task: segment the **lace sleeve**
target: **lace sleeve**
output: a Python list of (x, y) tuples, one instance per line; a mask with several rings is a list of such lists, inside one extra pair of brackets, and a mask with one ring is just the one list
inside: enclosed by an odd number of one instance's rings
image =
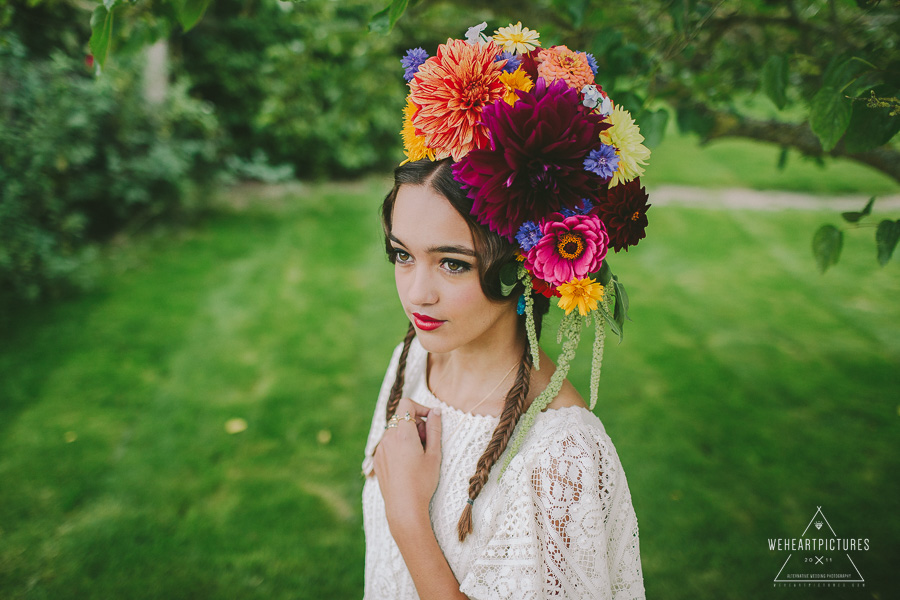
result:
[(631, 599), (645, 597), (640, 561), (637, 523), (623, 471), (614, 448), (605, 435), (586, 435), (576, 428), (551, 439), (540, 439), (535, 445), (543, 447), (517, 473), (507, 472), (503, 479), (513, 475), (518, 479), (507, 495), (508, 504), (485, 550), (476, 560), (461, 589), (472, 597), (482, 599), (514, 598)]

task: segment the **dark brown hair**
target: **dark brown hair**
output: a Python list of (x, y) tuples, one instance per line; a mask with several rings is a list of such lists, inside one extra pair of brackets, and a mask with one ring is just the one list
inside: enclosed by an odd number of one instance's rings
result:
[[(516, 246), (479, 223), (471, 213), (472, 203), (452, 176), (452, 160), (432, 161), (426, 159), (399, 166), (394, 171), (394, 186), (382, 204), (382, 222), (384, 230), (386, 250), (392, 261), (394, 256), (389, 238), (391, 232), (393, 208), (399, 188), (403, 185), (426, 185), (446, 198), (467, 223), (472, 234), (478, 261), (479, 278), (483, 292), (490, 300), (516, 302), (524, 289), (520, 283), (507, 298), (502, 294), (499, 274), (502, 267), (515, 259)], [(469, 502), (464, 509), (457, 526), (459, 540), (463, 541), (472, 530), (472, 504), (488, 480), (490, 469), (503, 453), (519, 419), (525, 410), (531, 378), (532, 358), (526, 342), (515, 381), (507, 395), (499, 422), (484, 452), (477, 462), (475, 474), (469, 480)], [(386, 421), (396, 410), (403, 391), (406, 361), (412, 340), (415, 336), (414, 326), (410, 325), (404, 340), (395, 378), (388, 401), (385, 416)], [(542, 319), (549, 307), (549, 299), (539, 294), (533, 294), (536, 332), (540, 336)], [(518, 321), (524, 338), (525, 319), (523, 315)]]

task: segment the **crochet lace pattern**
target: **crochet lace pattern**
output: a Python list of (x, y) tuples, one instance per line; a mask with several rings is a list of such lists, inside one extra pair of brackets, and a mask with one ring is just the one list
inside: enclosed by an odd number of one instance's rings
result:
[[(429, 510), (436, 537), (465, 595), (476, 599), (529, 598), (629, 599), (645, 597), (639, 550), (638, 526), (625, 476), (619, 457), (600, 420), (587, 409), (571, 407), (539, 413), (521, 448), (498, 481), (499, 460), (473, 509), (474, 532), (460, 544), (455, 527), (467, 497), (468, 480), (498, 421), (495, 417), (467, 414), (443, 403), (427, 389), (425, 374), (428, 353), (414, 339), (407, 361), (404, 395), (427, 407), (442, 407), (442, 459), (440, 481)], [(395, 376), (399, 346), (389, 366), (375, 410), (362, 469), (367, 478), (362, 494), (366, 544), (365, 599), (418, 599), (411, 576), (389, 531), (380, 490), (372, 470), (374, 449), (384, 432), (386, 400)]]

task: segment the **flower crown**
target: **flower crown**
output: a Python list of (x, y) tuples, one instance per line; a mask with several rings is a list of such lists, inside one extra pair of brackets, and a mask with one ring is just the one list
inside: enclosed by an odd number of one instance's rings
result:
[(480, 223), (519, 246), (518, 261), (501, 269), (501, 282), (506, 296), (521, 282), (525, 289), (518, 303), (519, 314), (525, 314), (534, 368), (539, 368), (532, 293), (559, 298), (557, 305), (566, 311), (557, 334), (564, 347), (550, 384), (526, 412), (506, 464), (511, 459), (537, 414), (555, 398), (566, 376), (583, 327), (593, 323), (595, 331), (590, 406), (595, 407), (606, 323), (621, 338), (628, 303), (627, 296), (605, 259), (609, 248), (619, 253), (646, 237), (648, 195), (639, 182), (650, 153), (629, 112), (614, 104), (595, 80), (599, 65), (591, 54), (571, 50), (563, 45), (541, 48), (538, 33), (519, 24), (499, 28), (491, 38), (485, 35), (486, 22), (468, 29), (465, 39), (448, 39), (431, 58), (422, 47), (409, 50), (402, 61), (409, 88), (402, 132), (406, 161), (453, 159), (453, 176), (473, 202), (471, 212)]

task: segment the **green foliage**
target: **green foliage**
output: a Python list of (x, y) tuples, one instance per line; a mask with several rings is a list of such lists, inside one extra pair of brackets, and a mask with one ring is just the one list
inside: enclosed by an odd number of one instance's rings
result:
[(371, 169), (388, 169), (398, 162), (404, 86), (399, 60), (401, 52), (389, 38), (368, 34), (365, 27), (376, 5), (372, 2), (338, 3), (322, 0), (312, 0), (294, 4), (262, 2), (249, 7), (235, 0), (217, 0), (194, 31), (180, 39), (179, 65), (192, 77), (192, 92), (215, 104), (222, 123), (230, 137), (229, 151), (247, 160), (255, 150), (262, 150), (274, 164), (292, 164), (299, 177), (351, 174)]
[(161, 107), (145, 105), (141, 80), (134, 69), (113, 70), (97, 81), (83, 62), (57, 52), (47, 60), (30, 60), (24, 46), (14, 38), (7, 38), (8, 44), (0, 49), (0, 80), (4, 91), (0, 99), (0, 191), (0, 239), (0, 288), (4, 297), (34, 299), (64, 289), (86, 258), (85, 250), (92, 241), (107, 238), (122, 228), (187, 209), (192, 201), (189, 179), (199, 184), (210, 180), (216, 169), (218, 124), (209, 106), (188, 98), (184, 84), (175, 85)]
[(890, 260), (900, 238), (900, 220), (894, 221), (884, 220), (880, 222), (876, 231), (876, 238), (877, 256), (879, 264), (883, 266)]
[[(832, 225), (822, 225), (817, 231), (813, 239), (813, 252), (820, 270), (823, 274), (831, 266), (837, 264), (842, 248), (844, 236), (844, 231)], [(875, 239), (878, 263), (883, 267), (888, 263), (900, 238), (900, 221), (882, 220), (878, 225), (876, 230)], [(854, 225), (854, 229), (862, 227), (859, 222), (871, 214), (876, 197), (871, 197), (862, 211), (854, 211), (844, 212), (840, 215), (845, 221)]]
[(819, 270), (823, 273), (831, 266), (837, 263), (839, 258), (843, 243), (843, 232), (833, 225), (827, 224), (821, 226), (814, 235), (812, 245), (814, 254)]

